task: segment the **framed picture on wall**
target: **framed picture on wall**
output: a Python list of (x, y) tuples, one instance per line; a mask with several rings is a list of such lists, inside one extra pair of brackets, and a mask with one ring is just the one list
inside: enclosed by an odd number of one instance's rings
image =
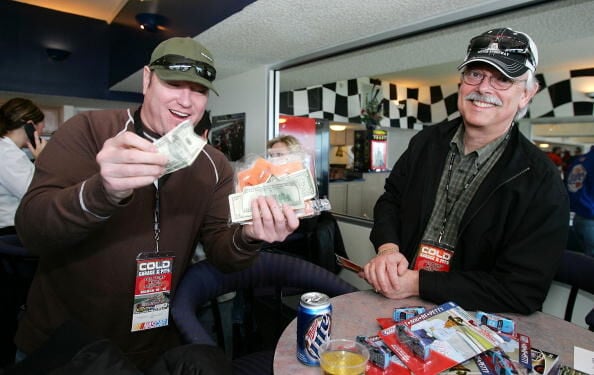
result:
[(245, 154), (245, 113), (238, 113), (234, 114), (222, 115), (212, 117), (212, 128), (209, 133), (210, 143), (225, 154), (230, 161), (236, 161), (242, 159)]

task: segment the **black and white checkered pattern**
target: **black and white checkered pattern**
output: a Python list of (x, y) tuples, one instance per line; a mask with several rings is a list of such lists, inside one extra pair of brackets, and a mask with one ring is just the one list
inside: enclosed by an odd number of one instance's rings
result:
[[(402, 87), (386, 82), (381, 82), (367, 78), (358, 78), (280, 93), (280, 113), (288, 115), (321, 118), (331, 121), (361, 123), (361, 98), (368, 93), (373, 83), (381, 83), (383, 97), (389, 101), (384, 106), (383, 118), (379, 124), (383, 127), (390, 127), (414, 129), (420, 129), (425, 125), (433, 124), (459, 117), (457, 106), (458, 84), (415, 88)], [(537, 75), (541, 88), (532, 100), (528, 117), (532, 118), (549, 117), (557, 117), (590, 116), (594, 114), (593, 101), (580, 91), (588, 81), (594, 80), (594, 68), (560, 72), (551, 72)]]

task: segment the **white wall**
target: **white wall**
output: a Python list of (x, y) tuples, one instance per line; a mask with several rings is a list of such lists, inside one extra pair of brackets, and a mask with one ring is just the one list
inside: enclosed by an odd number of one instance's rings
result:
[[(544, 302), (542, 311), (549, 314), (563, 319), (565, 314), (566, 302), (570, 292), (570, 287), (566, 284), (554, 281)], [(571, 322), (581, 327), (588, 328), (585, 322), (585, 316), (590, 312), (594, 305), (594, 295), (581, 290), (578, 293), (574, 307)]]
[(262, 66), (257, 69), (225, 79), (215, 81), (215, 86), (220, 95), (218, 97), (214, 92), (210, 93), (208, 108), (211, 110), (211, 116), (215, 116), (239, 113), (245, 113), (246, 123), (245, 145), (246, 155), (252, 153), (264, 156), (266, 150), (267, 132), (267, 121), (268, 105), (267, 107), (268, 87), (267, 80), (268, 74), (267, 67)]
[(407, 148), (411, 138), (420, 131), (418, 130), (411, 129), (391, 128), (387, 128), (388, 132), (388, 168), (392, 169), (393, 166)]
[[(338, 220), (338, 224), (342, 235), (348, 257), (354, 262), (360, 265), (364, 265), (375, 255), (375, 251), (369, 239), (370, 228), (365, 227)], [(370, 289), (369, 284), (360, 278), (353, 272), (346, 270), (341, 270), (340, 277), (354, 286), (362, 290)]]

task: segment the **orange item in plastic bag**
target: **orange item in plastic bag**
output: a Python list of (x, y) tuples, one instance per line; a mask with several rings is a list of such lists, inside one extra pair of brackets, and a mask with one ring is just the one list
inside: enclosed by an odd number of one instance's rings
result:
[(276, 177), (280, 177), (285, 176), (305, 168), (304, 167), (302, 161), (290, 161), (283, 164), (271, 164), (271, 173)]
[(246, 186), (250, 186), (257, 185), (267, 182), (271, 175), (271, 169), (272, 165), (266, 160), (262, 158), (257, 158), (252, 167), (237, 173), (238, 187), (238, 191), (241, 192)]

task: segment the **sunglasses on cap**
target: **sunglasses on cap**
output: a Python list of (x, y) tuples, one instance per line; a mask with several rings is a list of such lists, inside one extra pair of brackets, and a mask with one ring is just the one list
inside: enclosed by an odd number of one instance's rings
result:
[(534, 58), (532, 54), (528, 40), (522, 39), (507, 35), (481, 35), (471, 39), (468, 47), (468, 51), (477, 51), (488, 47), (492, 44), (497, 43), (498, 50), (509, 53), (523, 54), (528, 56), (534, 65)]
[(185, 58), (180, 56), (170, 55), (166, 55), (156, 60), (149, 65), (149, 67), (159, 66), (171, 71), (186, 72), (193, 68), (197, 75), (211, 82), (215, 80), (216, 76), (216, 69), (210, 64)]

